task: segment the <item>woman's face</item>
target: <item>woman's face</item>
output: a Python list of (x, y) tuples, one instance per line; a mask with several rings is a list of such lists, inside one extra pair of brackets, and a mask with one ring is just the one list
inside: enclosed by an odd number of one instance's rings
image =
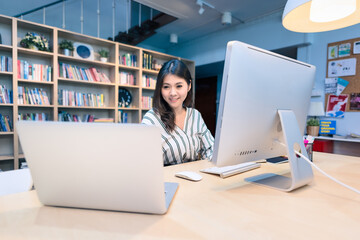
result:
[(181, 109), (183, 105), (183, 103), (187, 96), (188, 92), (191, 88), (191, 84), (187, 84), (186, 80), (175, 75), (170, 74), (165, 76), (161, 90), (161, 94), (164, 99), (174, 111)]

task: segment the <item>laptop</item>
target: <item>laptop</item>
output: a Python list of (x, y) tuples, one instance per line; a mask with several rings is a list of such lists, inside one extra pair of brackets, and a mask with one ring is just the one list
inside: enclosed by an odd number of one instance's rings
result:
[(178, 187), (178, 183), (164, 183), (160, 131), (157, 127), (138, 124), (92, 123), (18, 121), (17, 126), (20, 143), (30, 170), (39, 199), (44, 205), (79, 208), (158, 214), (165, 214)]

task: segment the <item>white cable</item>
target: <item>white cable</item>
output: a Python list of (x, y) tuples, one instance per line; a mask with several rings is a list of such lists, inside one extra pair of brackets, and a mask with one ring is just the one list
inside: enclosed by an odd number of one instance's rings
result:
[[(294, 152), (300, 156), (312, 166), (318, 170), (321, 173), (335, 182), (359, 194), (360, 194), (360, 192), (359, 190), (352, 187), (343, 183), (335, 178), (331, 176), (322, 170), (316, 165), (305, 156), (299, 152), (294, 149)], [(280, 142), (276, 140), (275, 141), (285, 147), (287, 146), (285, 144)]]
[(321, 173), (335, 182), (355, 192), (359, 194), (360, 194), (360, 191), (350, 186), (345, 184), (333, 177), (328, 174), (322, 170), (318, 167), (306, 157), (302, 154), (295, 150), (293, 151), (298, 154), (300, 156), (315, 168)]

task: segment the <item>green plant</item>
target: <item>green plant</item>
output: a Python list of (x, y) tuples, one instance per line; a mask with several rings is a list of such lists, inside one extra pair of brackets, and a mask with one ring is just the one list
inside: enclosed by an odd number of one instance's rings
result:
[(307, 126), (319, 126), (320, 124), (319, 120), (315, 118), (311, 118), (307, 120)]
[(62, 49), (67, 49), (71, 51), (75, 50), (74, 49), (73, 44), (71, 41), (65, 39), (61, 41), (59, 45), (59, 48)]
[(98, 52), (100, 56), (101, 57), (108, 58), (109, 52), (109, 51), (102, 49), (99, 51)]
[(39, 49), (37, 50), (45, 51), (49, 51), (49, 49), (48, 40), (43, 36), (36, 33), (31, 32), (27, 32), (25, 36), (20, 42), (20, 46), (24, 47), (25, 48), (30, 48), (31, 46), (35, 46)]

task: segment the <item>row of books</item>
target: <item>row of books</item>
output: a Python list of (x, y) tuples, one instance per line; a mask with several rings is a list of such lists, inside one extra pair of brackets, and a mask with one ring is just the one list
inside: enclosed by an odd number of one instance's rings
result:
[(39, 105), (50, 105), (50, 102), (47, 94), (46, 91), (40, 88), (35, 88), (31, 89), (27, 87), (19, 86), (18, 87), (18, 104), (22, 104)]
[(155, 88), (156, 84), (156, 78), (151, 76), (145, 75), (143, 75), (142, 78), (142, 87), (144, 87)]
[(151, 70), (157, 70), (157, 71), (161, 69), (162, 65), (163, 64), (157, 63), (157, 61), (152, 55), (147, 53), (143, 53), (143, 68)]
[(125, 112), (121, 110), (119, 110), (119, 123), (128, 123), (129, 119), (128, 118), (128, 112)]
[(7, 89), (5, 85), (0, 85), (0, 103), (9, 104), (13, 103), (13, 94), (12, 90)]
[(124, 54), (120, 56), (119, 57), (119, 61), (122, 65), (134, 67), (137, 67), (137, 56), (133, 54), (129, 53), (125, 53), (127, 54)]
[(7, 56), (0, 56), (0, 71), (12, 72), (13, 71), (12, 68), (12, 58)]
[(69, 90), (61, 89), (59, 91), (58, 97), (58, 101), (59, 105), (66, 106), (80, 106), (99, 107), (104, 107), (104, 94), (86, 93), (82, 93)]
[(19, 60), (17, 61), (18, 71), (18, 78), (20, 79), (24, 79), (37, 81), (50, 82), (52, 81), (52, 67), (48, 65), (38, 64), (31, 64), (28, 62), (24, 60)]
[(142, 108), (149, 109), (151, 109), (153, 104), (153, 97), (149, 96), (142, 96), (141, 99), (141, 104)]
[(92, 82), (98, 82), (111, 83), (110, 79), (109, 78), (106, 73), (102, 72), (101, 72), (97, 69), (93, 67), (89, 68), (84, 68), (77, 66), (64, 63), (59, 63), (59, 77), (67, 78), (76, 80), (80, 80)]
[(13, 128), (12, 129), (12, 124), (9, 116), (8, 115), (4, 116), (5, 115), (0, 114), (0, 132), (11, 132)]
[(86, 114), (82, 117), (84, 118), (82, 120), (81, 117), (75, 114), (72, 115), (65, 111), (59, 111), (58, 115), (58, 119), (59, 121), (70, 122), (94, 122), (95, 117), (94, 115)]
[(134, 75), (132, 73), (128, 72), (120, 72), (119, 75), (119, 83), (123, 85), (136, 85), (136, 79)]
[(48, 121), (49, 119), (49, 118), (48, 114), (44, 113), (22, 113), (18, 114), (18, 120), (23, 120), (40, 121)]

